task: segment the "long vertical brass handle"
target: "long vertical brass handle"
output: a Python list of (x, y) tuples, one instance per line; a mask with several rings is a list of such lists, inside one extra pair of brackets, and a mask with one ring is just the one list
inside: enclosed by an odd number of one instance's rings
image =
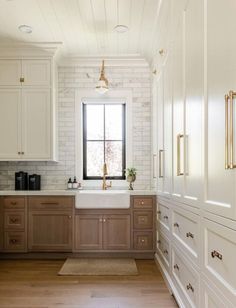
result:
[(228, 137), (228, 108), (229, 96), (227, 93), (225, 96), (225, 169), (229, 169), (228, 156), (228, 146), (229, 142)]
[(157, 178), (156, 173), (156, 156), (158, 155), (154, 154), (153, 155), (153, 179), (156, 179)]
[(180, 168), (181, 170), (180, 161), (181, 150), (180, 147), (180, 142), (181, 138), (184, 138), (184, 135), (182, 134), (178, 134), (177, 137), (177, 176), (181, 176), (185, 174), (182, 172), (181, 172)]
[(163, 171), (162, 173), (163, 169), (163, 164), (162, 155), (164, 151), (165, 150), (159, 150), (159, 178), (163, 178), (164, 176), (163, 175)]
[(236, 165), (234, 165), (234, 115), (233, 100), (235, 95), (236, 97), (236, 92), (231, 91), (229, 92), (230, 106), (230, 156), (230, 161), (229, 168), (232, 169), (236, 168)]

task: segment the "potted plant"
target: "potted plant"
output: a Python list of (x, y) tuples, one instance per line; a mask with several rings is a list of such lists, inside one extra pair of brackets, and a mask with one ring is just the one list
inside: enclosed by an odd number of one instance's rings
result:
[(126, 179), (128, 183), (129, 181), (129, 190), (133, 190), (133, 188), (132, 183), (135, 182), (136, 178), (136, 168), (132, 167), (130, 168), (128, 168), (124, 171), (126, 171)]

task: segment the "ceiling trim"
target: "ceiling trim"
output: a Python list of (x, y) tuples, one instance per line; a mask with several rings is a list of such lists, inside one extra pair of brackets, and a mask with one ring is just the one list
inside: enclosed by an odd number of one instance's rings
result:
[(149, 64), (146, 59), (137, 54), (129, 54), (120, 56), (114, 55), (103, 55), (85, 56), (73, 56), (61, 57), (59, 62), (58, 63), (59, 66), (71, 66), (92, 67), (100, 67), (103, 59), (105, 62), (105, 66), (108, 67), (119, 67), (126, 66), (124, 67), (130, 66), (137, 67), (149, 67)]

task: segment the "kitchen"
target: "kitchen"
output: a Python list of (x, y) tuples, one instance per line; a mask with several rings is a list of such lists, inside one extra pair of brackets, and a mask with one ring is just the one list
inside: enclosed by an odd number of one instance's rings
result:
[(236, 253), (235, 156), (235, 114), (234, 101), (236, 94), (234, 61), (236, 45), (230, 35), (236, 27), (235, 15), (236, 5), (235, 0), (93, 0), (89, 1), (81, 0), (0, 0), (0, 283), (0, 307), (190, 307), (207, 308), (236, 307), (235, 257)]

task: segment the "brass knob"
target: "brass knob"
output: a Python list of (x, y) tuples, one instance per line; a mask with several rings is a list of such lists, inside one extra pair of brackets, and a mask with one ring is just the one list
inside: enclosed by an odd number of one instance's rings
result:
[(163, 253), (168, 255), (168, 250), (164, 250)]
[(168, 220), (168, 216), (165, 215), (163, 218), (167, 220)]
[(73, 217), (70, 215), (67, 217), (70, 219)]
[(222, 254), (221, 254), (215, 250), (211, 252), (212, 259), (213, 258), (217, 257), (220, 261), (221, 260), (223, 259), (223, 258)]
[(141, 204), (144, 205), (144, 201), (141, 201)]
[(176, 221), (176, 223), (174, 223), (174, 227), (179, 227), (179, 225)]
[(21, 152), (22, 155), (24, 155), (24, 152)]
[(190, 291), (194, 292), (194, 288), (193, 287), (190, 283), (186, 286), (187, 290), (192, 290)]
[(104, 224), (106, 221), (106, 219), (103, 219)]
[(14, 244), (18, 242), (17, 241), (16, 239), (12, 239), (11, 238), (10, 243)]
[(143, 239), (140, 241), (143, 243), (146, 241)]
[(179, 268), (178, 264), (175, 264), (174, 267), (174, 269), (179, 270)]
[(22, 152), (18, 152), (18, 155), (22, 154), (20, 153)]
[(191, 233), (191, 232), (187, 232), (189, 233), (186, 233), (186, 237), (189, 237), (194, 238), (194, 234)]

